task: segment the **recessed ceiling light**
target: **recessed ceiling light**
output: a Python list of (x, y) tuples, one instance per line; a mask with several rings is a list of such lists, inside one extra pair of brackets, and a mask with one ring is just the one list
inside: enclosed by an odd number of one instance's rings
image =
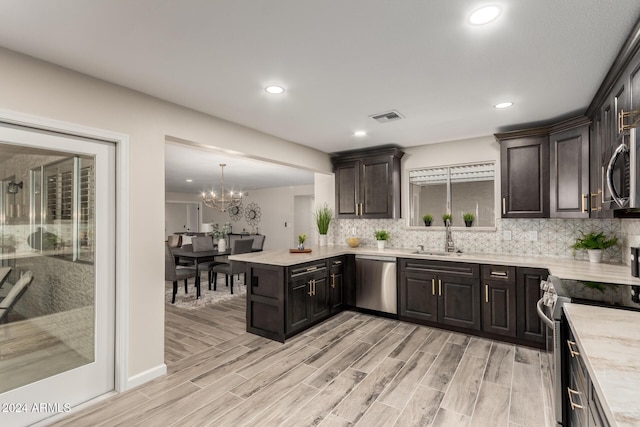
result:
[(359, 130), (354, 132), (354, 136), (359, 137), (363, 137), (367, 135), (367, 132), (362, 130)]
[(285, 91), (283, 87), (274, 85), (270, 85), (272, 86), (267, 86), (265, 89), (266, 92), (270, 94), (281, 94)]
[(488, 23), (494, 20), (499, 16), (501, 11), (498, 6), (486, 6), (480, 8), (476, 10), (471, 14), (469, 18), (469, 22), (473, 25), (483, 25)]
[(186, 182), (190, 183), (194, 181), (191, 179), (186, 179)]
[(499, 109), (503, 109), (508, 108), (514, 105), (513, 102), (501, 102), (503, 103), (499, 103), (495, 105), (494, 104), (494, 108)]

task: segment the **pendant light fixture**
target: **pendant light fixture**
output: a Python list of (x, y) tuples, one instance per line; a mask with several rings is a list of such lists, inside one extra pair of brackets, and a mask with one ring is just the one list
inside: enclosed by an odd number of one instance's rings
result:
[(224, 168), (227, 164), (220, 164), (221, 170), (221, 190), (219, 195), (212, 191), (207, 196), (206, 192), (202, 192), (202, 202), (208, 207), (217, 209), (224, 212), (231, 208), (242, 204), (242, 193), (230, 191), (225, 194)]

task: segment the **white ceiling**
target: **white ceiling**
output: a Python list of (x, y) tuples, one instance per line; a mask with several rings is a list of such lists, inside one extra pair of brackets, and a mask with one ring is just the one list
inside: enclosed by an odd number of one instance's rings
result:
[[(220, 163), (227, 164), (224, 168), (225, 188), (229, 190), (247, 192), (251, 195), (249, 190), (300, 185), (313, 184), (315, 175), (311, 172), (262, 161), (226, 155), (216, 151), (203, 148), (191, 147), (180, 144), (166, 143), (165, 148), (165, 192), (196, 193), (213, 190), (220, 193), (221, 170)], [(189, 178), (193, 182), (186, 182)]]
[[(584, 112), (616, 55), (640, 15), (640, 0), (494, 0), (504, 11), (498, 20), (484, 27), (472, 27), (467, 22), (469, 13), (486, 2), (471, 0), (324, 0), (315, 2), (295, 0), (135, 0), (0, 0), (0, 45), (42, 59), (295, 142), (329, 152), (385, 144), (397, 144), (405, 147), (489, 135), (495, 132)], [(368, 116), (394, 109), (407, 118), (381, 125)], [(270, 83), (285, 86), (285, 95), (272, 96), (262, 89)], [(506, 99), (516, 103), (508, 110), (496, 110), (491, 106)], [(353, 137), (353, 130), (368, 130), (366, 138)]]

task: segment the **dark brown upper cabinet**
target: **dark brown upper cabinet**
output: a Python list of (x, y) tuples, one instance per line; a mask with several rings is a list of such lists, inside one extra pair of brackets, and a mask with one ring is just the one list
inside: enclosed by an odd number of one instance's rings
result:
[(548, 131), (546, 128), (526, 131), (517, 131), (495, 134), (496, 139), (500, 142), (501, 150), (501, 210), (503, 218), (543, 218), (549, 216), (549, 146)]
[(396, 147), (336, 153), (332, 160), (335, 176), (336, 218), (368, 218), (372, 219), (385, 218), (399, 218), (401, 210), (401, 174), (400, 161), (404, 153)]
[(590, 120), (585, 117), (575, 119), (561, 123), (551, 128), (549, 140), (550, 152), (550, 218), (589, 218), (591, 200), (589, 186), (589, 130)]

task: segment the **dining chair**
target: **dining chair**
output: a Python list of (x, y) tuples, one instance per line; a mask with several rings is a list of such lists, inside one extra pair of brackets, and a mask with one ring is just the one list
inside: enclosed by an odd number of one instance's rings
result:
[(182, 267), (178, 268), (176, 265), (174, 256), (171, 252), (168, 244), (165, 244), (165, 281), (171, 281), (173, 285), (172, 304), (174, 304), (177, 291), (177, 285), (179, 280), (184, 280), (185, 288), (185, 295), (187, 292), (188, 278), (196, 278), (196, 269), (191, 267)]
[(167, 241), (170, 247), (176, 248), (181, 247), (182, 240), (182, 236), (178, 235), (169, 235)]
[[(231, 276), (231, 284), (230, 293), (233, 294), (234, 274), (243, 274), (246, 283), (246, 262), (230, 261), (229, 262), (213, 266), (213, 280), (214, 290), (216, 290), (217, 274), (220, 273), (225, 274), (225, 285), (228, 286), (229, 282), (229, 276)], [(252, 249), (253, 239), (239, 239), (232, 242), (231, 255), (246, 253), (252, 252), (251, 247)]]
[[(213, 242), (213, 238), (206, 236), (197, 236), (192, 238), (193, 252), (212, 251), (216, 249)], [(213, 260), (199, 263), (199, 267), (200, 271), (207, 271), (208, 281), (208, 285), (210, 291), (211, 289), (212, 281), (212, 277), (213, 273), (212, 270), (214, 266), (223, 263), (219, 261)]]
[(252, 236), (253, 240), (252, 251), (262, 251), (264, 246), (265, 239), (266, 235), (264, 235), (257, 234)]
[[(190, 266), (194, 265), (194, 264), (193, 260), (184, 258), (179, 258), (178, 262), (177, 263), (178, 266)], [(193, 252), (193, 246), (190, 242), (189, 244), (185, 244), (181, 246), (181, 249), (187, 252)]]

